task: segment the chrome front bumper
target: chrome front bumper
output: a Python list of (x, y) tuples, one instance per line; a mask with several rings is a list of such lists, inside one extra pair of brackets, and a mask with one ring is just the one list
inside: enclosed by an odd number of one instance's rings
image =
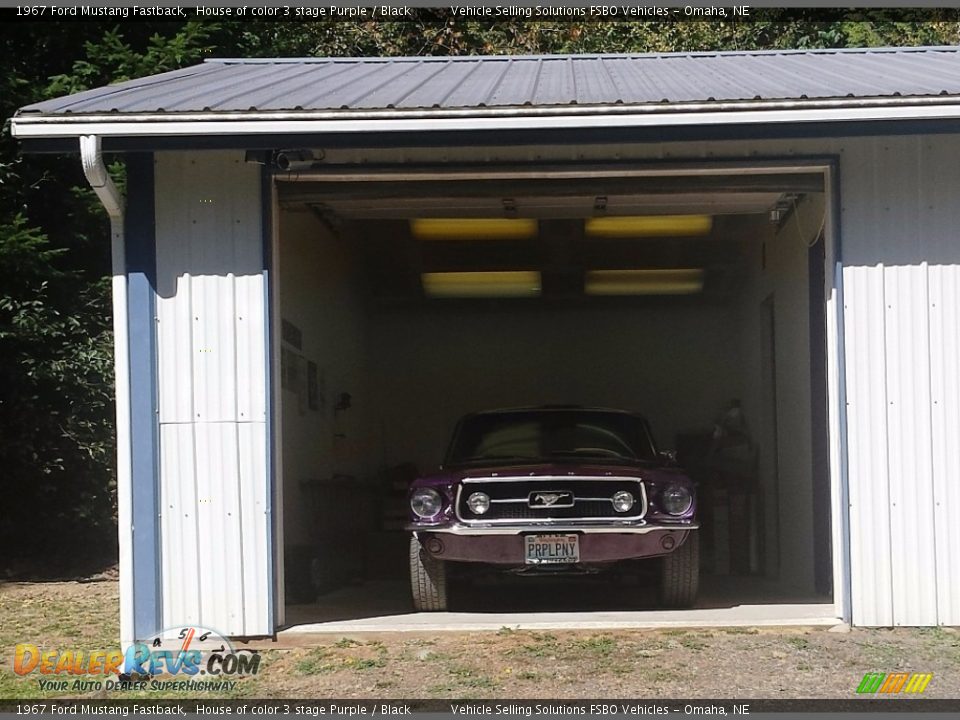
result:
[(578, 538), (579, 558), (575, 565), (582, 566), (602, 565), (625, 560), (636, 560), (666, 555), (685, 544), (696, 524), (686, 524), (606, 525), (602, 526), (577, 523), (481, 527), (456, 524), (435, 528), (418, 527), (414, 529), (416, 540), (424, 550), (437, 559), (515, 568), (535, 566), (526, 559), (526, 538), (531, 535), (576, 534)]
[(588, 534), (647, 534), (653, 532), (669, 530), (676, 531), (696, 530), (700, 527), (697, 521), (687, 523), (665, 524), (647, 524), (627, 523), (621, 524), (580, 522), (576, 523), (528, 523), (513, 525), (491, 525), (455, 523), (434, 526), (411, 523), (404, 529), (415, 533), (419, 532), (465, 536), (476, 535), (517, 535), (525, 533), (547, 532), (552, 533), (565, 533), (572, 532)]

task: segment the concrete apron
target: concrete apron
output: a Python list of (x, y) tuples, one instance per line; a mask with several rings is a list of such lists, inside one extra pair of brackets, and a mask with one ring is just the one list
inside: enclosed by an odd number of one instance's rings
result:
[(314, 605), (287, 606), (286, 627), (278, 634), (278, 640), (316, 633), (347, 633), (496, 631), (505, 628), (535, 630), (598, 630), (697, 627), (832, 626), (839, 623), (833, 603), (823, 598), (782, 596), (776, 597), (757, 591), (731, 598), (724, 592), (711, 592), (692, 610), (662, 610), (656, 608), (655, 596), (636, 595), (636, 601), (619, 608), (602, 589), (579, 588), (568, 601), (550, 602), (543, 596), (520, 592), (515, 599), (501, 588), (482, 589), (480, 594), (454, 605), (454, 612), (420, 613), (410, 611), (409, 589), (405, 583), (382, 582), (344, 588), (319, 597)]
[(496, 631), (502, 628), (533, 630), (594, 630), (771, 626), (833, 626), (840, 622), (832, 604), (799, 604), (795, 605), (745, 605), (732, 608), (695, 609), (679, 611), (647, 611), (524, 613), (415, 613), (346, 620), (295, 624), (278, 633), (280, 639), (298, 635), (322, 633), (390, 632)]

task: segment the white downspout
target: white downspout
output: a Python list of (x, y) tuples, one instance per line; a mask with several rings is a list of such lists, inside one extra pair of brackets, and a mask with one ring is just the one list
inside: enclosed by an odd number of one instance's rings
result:
[(132, 484), (132, 459), (130, 433), (130, 393), (126, 271), (124, 225), (124, 200), (108, 173), (101, 156), (101, 138), (96, 135), (79, 136), (82, 165), (87, 179), (109, 216), (111, 231), (112, 283), (116, 417), (118, 526), (119, 536), (120, 634), (121, 647), (125, 648), (134, 641)]

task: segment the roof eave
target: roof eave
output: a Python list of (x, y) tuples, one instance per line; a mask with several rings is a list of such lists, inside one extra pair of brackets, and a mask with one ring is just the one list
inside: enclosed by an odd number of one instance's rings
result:
[(706, 125), (748, 125), (774, 123), (900, 121), (960, 119), (960, 96), (932, 96), (928, 97), (849, 98), (816, 100), (751, 101), (599, 106), (578, 105), (406, 110), (259, 111), (182, 113), (168, 112), (85, 114), (43, 114), (21, 113), (10, 119), (13, 136), (23, 139), (67, 138), (91, 135), (118, 137), (285, 134), (391, 132), (535, 130), (595, 128), (666, 127)]

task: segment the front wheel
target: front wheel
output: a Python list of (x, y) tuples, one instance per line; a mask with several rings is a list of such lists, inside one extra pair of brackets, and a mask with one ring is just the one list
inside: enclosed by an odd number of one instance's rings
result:
[(445, 611), (447, 607), (447, 575), (445, 562), (434, 557), (423, 548), (417, 538), (413, 536), (410, 541), (409, 555), (410, 563), (410, 575), (413, 603), (416, 611)]
[(699, 533), (690, 531), (683, 545), (664, 557), (662, 563), (660, 593), (661, 606), (672, 608), (689, 608), (694, 604), (698, 590), (699, 578)]

